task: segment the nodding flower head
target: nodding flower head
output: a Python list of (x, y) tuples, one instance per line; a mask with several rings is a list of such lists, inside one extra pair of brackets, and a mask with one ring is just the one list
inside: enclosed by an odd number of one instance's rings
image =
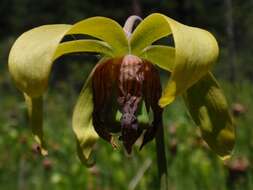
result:
[[(163, 122), (157, 120), (161, 120), (162, 108), (159, 107), (158, 102), (161, 96), (161, 86), (157, 69), (150, 63), (134, 55), (127, 55), (122, 58), (108, 60), (100, 64), (95, 70), (92, 79), (92, 86), (94, 98), (94, 104), (93, 119), (94, 127), (99, 136), (112, 143), (112, 136), (109, 129), (105, 126), (111, 125), (107, 122), (106, 118), (108, 114), (107, 112), (113, 106), (109, 103), (113, 101), (112, 98), (116, 98), (117, 102), (116, 109), (121, 113), (120, 124), (119, 126), (115, 125), (116, 131), (121, 131), (120, 141), (121, 139), (128, 153), (131, 153), (132, 146), (141, 135), (144, 129), (139, 126), (138, 121), (138, 111), (142, 105), (142, 103), (145, 103), (145, 107), (148, 111), (151, 108), (154, 114), (154, 119), (156, 122), (148, 127), (146, 131), (153, 131), (153, 133), (148, 132), (145, 133), (142, 146), (155, 137), (157, 126)], [(146, 138), (148, 134), (149, 138)]]
[[(203, 138), (209, 146), (213, 150), (220, 156), (224, 158), (232, 153), (235, 140), (235, 132), (233, 123), (226, 100), (218, 83), (210, 71), (216, 60), (219, 52), (218, 45), (214, 37), (207, 31), (194, 27), (184, 25), (162, 14), (155, 13), (142, 20), (136, 16), (132, 16), (128, 19), (123, 27), (113, 20), (105, 17), (94, 17), (86, 19), (72, 25), (64, 24), (46, 25), (35, 28), (24, 33), (18, 38), (11, 49), (9, 57), (9, 70), (16, 85), (24, 94), (27, 105), (33, 134), (42, 154), (47, 154), (43, 137), (42, 117), (43, 113), (43, 95), (48, 86), (49, 77), (54, 61), (61, 56), (68, 54), (87, 52), (99, 53), (101, 60), (97, 63), (84, 84), (74, 109), (72, 121), (72, 126), (76, 139), (77, 149), (80, 160), (85, 164), (89, 159), (93, 148), (100, 136), (114, 146), (118, 147), (116, 137), (121, 141), (129, 154), (135, 142), (143, 133), (143, 139), (140, 149), (155, 137), (158, 128), (162, 126), (162, 116), (163, 108), (173, 102), (177, 96), (182, 96), (186, 106), (196, 125), (200, 128)], [(159, 76), (158, 67), (169, 73), (169, 81), (164, 81), (165, 87), (162, 92)], [(173, 39), (174, 44), (159, 45), (157, 40), (166, 37)], [(140, 23), (134, 28), (137, 19)]]

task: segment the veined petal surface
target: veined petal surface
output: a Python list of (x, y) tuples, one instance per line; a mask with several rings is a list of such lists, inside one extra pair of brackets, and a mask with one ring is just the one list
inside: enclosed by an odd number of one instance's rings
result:
[(140, 56), (142, 58), (149, 61), (150, 62), (155, 64), (161, 68), (165, 70), (170, 72), (173, 70), (175, 58), (175, 48), (167, 46), (161, 45), (151, 45), (146, 48), (145, 48)]
[[(99, 137), (94, 128), (92, 116), (94, 108), (93, 98), (92, 87), (92, 77), (94, 73), (95, 70), (100, 63), (98, 63), (93, 69), (85, 83), (82, 89), (74, 109), (72, 120), (72, 127), (76, 138), (78, 155), (81, 162), (87, 165), (89, 161), (90, 155), (92, 151), (92, 149)], [(103, 61), (102, 59), (101, 62)]]
[[(168, 35), (172, 34), (175, 46), (175, 55), (168, 54), (167, 56), (171, 56), (172, 61), (168, 61), (169, 58), (165, 59), (163, 64), (159, 60), (159, 65), (163, 68), (168, 68), (165, 70), (172, 70), (171, 78), (167, 84), (159, 103), (160, 107), (164, 107), (173, 101), (177, 95), (180, 95), (209, 72), (211, 67), (215, 62), (218, 55), (218, 46), (214, 37), (207, 31), (194, 27), (187, 26), (176, 21), (162, 14), (154, 13), (146, 18), (139, 24), (134, 32), (130, 41), (132, 53), (136, 55), (142, 54), (145, 48), (157, 40)], [(166, 52), (161, 51), (162, 57), (165, 57)], [(158, 54), (152, 56), (155, 57), (160, 55)]]
[(114, 52), (114, 55), (121, 56), (127, 54), (129, 51), (129, 47), (127, 38), (125, 33), (122, 27), (115, 21), (111, 19), (104, 17), (92, 17), (79, 22), (73, 25), (73, 27), (69, 30), (67, 34), (86, 34), (104, 41), (108, 43), (112, 48)]
[(235, 131), (233, 121), (225, 98), (220, 87), (212, 74), (210, 72), (185, 92), (183, 96), (189, 112), (197, 126), (201, 129), (202, 136), (212, 150), (213, 150), (219, 155), (224, 158), (231, 154), (234, 146), (235, 140)]
[(45, 147), (45, 143), (43, 137), (43, 101), (42, 97), (39, 97), (33, 98), (24, 93), (24, 95), (28, 109), (28, 114), (29, 118), (30, 126), (32, 130), (32, 133), (36, 142), (37, 144), (38, 142), (38, 152), (39, 150), (42, 155), (47, 155), (47, 151)]
[(75, 41), (71, 41), (60, 43), (54, 54), (53, 60), (55, 60), (63, 55), (70, 54), (70, 53), (87, 52), (95, 52), (103, 54), (108, 56), (112, 56), (113, 54), (111, 47), (105, 42), (104, 42), (97, 40), (73, 40)]
[(53, 62), (52, 59), (55, 51), (58, 45), (65, 34), (71, 27), (71, 25), (45, 25), (30, 30), (24, 33), (17, 39), (12, 48), (10, 52), (9, 59), (9, 70), (15, 83), (20, 90), (24, 92), (29, 96), (34, 97), (40, 97), (47, 88), (49, 76)]

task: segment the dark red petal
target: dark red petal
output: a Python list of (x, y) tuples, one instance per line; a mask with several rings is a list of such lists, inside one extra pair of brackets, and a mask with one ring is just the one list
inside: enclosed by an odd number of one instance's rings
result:
[(96, 68), (92, 78), (93, 96), (94, 107), (93, 116), (93, 124), (96, 131), (100, 137), (109, 142), (112, 143), (112, 136), (109, 131), (110, 126), (108, 126), (114, 123), (109, 121), (108, 120), (108, 116), (111, 112), (108, 113), (108, 106), (110, 103), (112, 95), (113, 89), (113, 84), (115, 80), (116, 82), (116, 76), (114, 73), (113, 69), (114, 63), (112, 59), (110, 60), (106, 60), (108, 61), (102, 63)]
[(162, 114), (163, 110), (158, 104), (159, 98), (160, 100), (162, 90), (160, 82), (159, 72), (156, 70), (154, 66), (149, 63), (145, 63), (149, 66), (148, 67), (145, 71), (145, 82), (144, 80), (145, 85), (143, 90), (144, 94), (143, 95), (145, 100), (146, 106), (147, 107), (150, 105), (153, 111), (154, 119), (151, 127), (147, 129), (144, 135), (143, 141), (141, 146), (140, 149), (142, 149), (144, 145), (153, 140), (159, 127), (162, 127)]

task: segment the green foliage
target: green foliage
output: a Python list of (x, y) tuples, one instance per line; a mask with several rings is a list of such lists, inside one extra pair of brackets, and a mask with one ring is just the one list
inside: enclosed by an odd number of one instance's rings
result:
[[(78, 95), (78, 91), (68, 87), (73, 84), (72, 76), (68, 76), (65, 81), (59, 80), (53, 85), (45, 99), (48, 102), (45, 108), (45, 136), (50, 137), (47, 142), (51, 148), (48, 157), (44, 158), (32, 150), (33, 142), (29, 135), (30, 131), (27, 127), (27, 122), (26, 109), (21, 96), (10, 96), (11, 93), (17, 93), (16, 89), (10, 89), (2, 94), (1, 104), (0, 129), (1, 134), (0, 147), (3, 152), (0, 157), (0, 184), (3, 189), (17, 189), (23, 185), (28, 189), (60, 189), (67, 190), (72, 188), (79, 189), (128, 189), (129, 184), (135, 176), (146, 159), (150, 158), (152, 163), (139, 182), (136, 188), (141, 190), (150, 189), (154, 189), (158, 186), (157, 171), (155, 164), (155, 147), (153, 143), (145, 149), (140, 152), (138, 150), (138, 145), (134, 148), (133, 157), (127, 157), (122, 150), (113, 150), (110, 145), (100, 140), (95, 147), (95, 153), (94, 158), (97, 163), (94, 168), (88, 169), (80, 164), (76, 155), (76, 150), (73, 143), (75, 140), (70, 127), (71, 123), (70, 116), (76, 99)], [(253, 185), (251, 180), (253, 176), (253, 171), (248, 169), (231, 181), (228, 167), (203, 145), (197, 130), (189, 118), (183, 103), (180, 99), (167, 108), (164, 116), (165, 120), (165, 130), (169, 172), (169, 184), (171, 188), (178, 190), (183, 190), (186, 186), (190, 190), (208, 189), (213, 190), (230, 190), (239, 186), (239, 189), (252, 189)], [(248, 140), (253, 138), (251, 125), (252, 121), (252, 96), (253, 92), (250, 84), (246, 83), (236, 88), (227, 83), (222, 83), (226, 93), (229, 94), (236, 90), (240, 90), (241, 94), (237, 99), (249, 108), (248, 112), (244, 115), (236, 120), (238, 128), (238, 139), (234, 155), (231, 160), (236, 160), (238, 156), (252, 160), (253, 143)], [(83, 65), (79, 65), (73, 73), (77, 73)], [(52, 164), (51, 169), (47, 165), (48, 159)], [(84, 70), (79, 75), (83, 76)], [(230, 186), (226, 186), (229, 182)]]

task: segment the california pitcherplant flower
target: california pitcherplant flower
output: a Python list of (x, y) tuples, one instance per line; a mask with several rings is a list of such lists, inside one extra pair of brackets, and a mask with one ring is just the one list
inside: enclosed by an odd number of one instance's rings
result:
[[(123, 28), (116, 22), (106, 17), (92, 17), (71, 25), (58, 24), (41, 26), (28, 31), (21, 35), (14, 44), (9, 55), (9, 70), (16, 85), (24, 94), (28, 107), (32, 131), (36, 140), (40, 147), (42, 154), (47, 154), (44, 144), (42, 126), (42, 97), (48, 86), (48, 78), (55, 60), (65, 54), (85, 52), (95, 52), (101, 54), (101, 59), (95, 66), (85, 83), (75, 106), (72, 123), (77, 142), (78, 157), (86, 164), (91, 154), (92, 148), (100, 136), (117, 148), (117, 145), (114, 133), (118, 135), (128, 153), (131, 153), (132, 147), (138, 138), (144, 133), (143, 142), (140, 148), (153, 139), (162, 125), (162, 116), (163, 108), (171, 103), (178, 96), (183, 96), (187, 109), (195, 122), (202, 132), (202, 136), (211, 149), (224, 158), (231, 154), (234, 145), (235, 135), (232, 119), (229, 113), (226, 100), (219, 85), (210, 71), (218, 56), (218, 46), (214, 37), (207, 31), (197, 28), (184, 25), (164, 15), (156, 13), (147, 17), (132, 31), (133, 21), (138, 17), (131, 17)], [(160, 83), (158, 68), (165, 70), (171, 75), (163, 92)], [(153, 43), (166, 36), (173, 36), (174, 46), (157, 45)], [(62, 41), (65, 36), (86, 35), (93, 37), (92, 39), (74, 39), (67, 41)]]

